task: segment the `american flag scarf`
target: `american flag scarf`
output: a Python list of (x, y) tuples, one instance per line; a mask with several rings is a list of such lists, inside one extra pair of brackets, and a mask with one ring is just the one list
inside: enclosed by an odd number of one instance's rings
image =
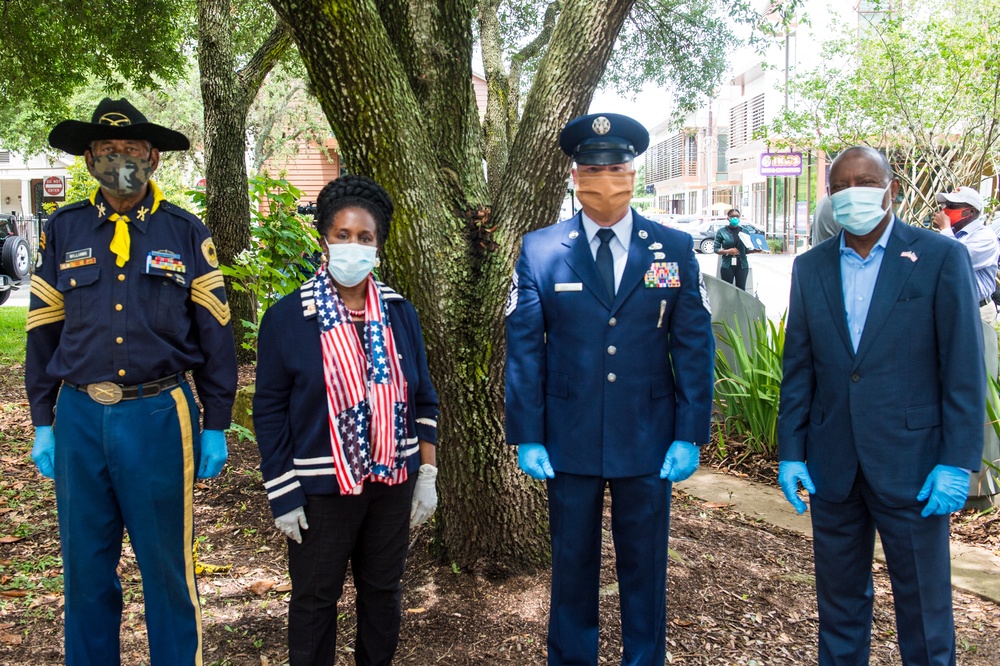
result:
[(341, 494), (357, 493), (367, 478), (391, 485), (406, 481), (406, 382), (399, 363), (387, 309), (373, 277), (367, 277), (364, 333), (370, 354), (366, 356), (355, 326), (341, 298), (334, 287), (324, 264), (317, 272), (314, 293), (320, 334), (334, 465)]

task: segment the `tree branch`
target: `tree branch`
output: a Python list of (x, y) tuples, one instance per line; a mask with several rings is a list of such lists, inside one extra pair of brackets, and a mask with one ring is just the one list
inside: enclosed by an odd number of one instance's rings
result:
[(267, 37), (244, 67), (239, 70), (237, 74), (240, 85), (246, 94), (246, 107), (248, 108), (257, 94), (266, 76), (285, 53), (292, 41), (291, 33), (288, 27), (280, 17), (276, 17), (275, 24)]

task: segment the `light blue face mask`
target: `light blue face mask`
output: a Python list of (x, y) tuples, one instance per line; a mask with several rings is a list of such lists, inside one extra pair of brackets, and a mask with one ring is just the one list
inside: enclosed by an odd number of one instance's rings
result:
[(353, 287), (361, 283), (375, 267), (376, 261), (377, 247), (352, 243), (329, 243), (327, 249), (329, 258), (328, 263), (328, 272), (336, 283), (344, 287)]
[(883, 208), (884, 194), (891, 189), (891, 182), (884, 188), (862, 187), (850, 187), (831, 195), (830, 200), (834, 220), (849, 233), (859, 236), (863, 236), (874, 230), (885, 216), (889, 208)]
[(740, 221), (740, 217), (730, 217), (728, 221), (730, 226), (734, 227), (739, 226)]

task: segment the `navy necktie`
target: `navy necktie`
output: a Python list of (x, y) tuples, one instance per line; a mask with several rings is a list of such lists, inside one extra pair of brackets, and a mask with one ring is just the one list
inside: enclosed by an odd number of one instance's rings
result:
[(600, 241), (600, 245), (596, 254), (596, 262), (598, 271), (612, 301), (615, 295), (615, 283), (614, 262), (609, 242), (614, 236), (613, 230), (605, 228), (598, 230), (597, 235)]

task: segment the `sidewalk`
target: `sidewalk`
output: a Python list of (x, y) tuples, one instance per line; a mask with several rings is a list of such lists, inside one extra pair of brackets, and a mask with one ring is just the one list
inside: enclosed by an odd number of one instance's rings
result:
[[(779, 488), (739, 478), (708, 469), (700, 468), (692, 477), (676, 485), (679, 490), (705, 501), (722, 504), (731, 504), (733, 508), (745, 514), (758, 517), (774, 525), (811, 537), (811, 524), (809, 514), (798, 515), (785, 499)], [(952, 582), (954, 587), (1000, 605), (1000, 558), (987, 549), (953, 541), (951, 542)], [(879, 542), (876, 541), (875, 559), (884, 563), (885, 559)]]

